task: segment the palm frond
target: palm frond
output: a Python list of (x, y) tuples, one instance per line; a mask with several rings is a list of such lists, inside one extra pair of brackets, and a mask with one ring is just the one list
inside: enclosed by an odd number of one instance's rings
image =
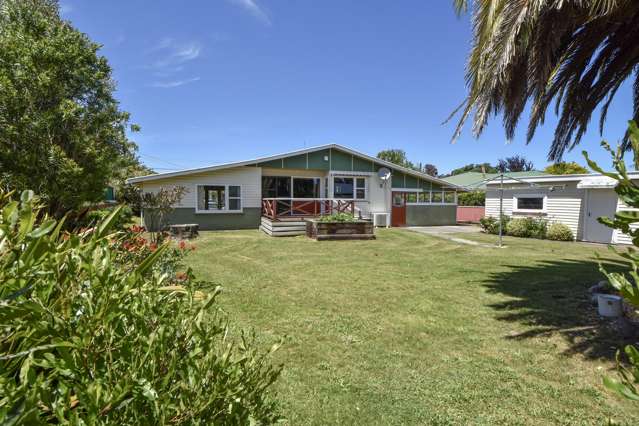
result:
[[(639, 114), (639, 30), (639, 0), (475, 0), (472, 14), (473, 43), (467, 66), (466, 79), (469, 92), (452, 139), (458, 138), (468, 117), (473, 116), (473, 132), (476, 137), (480, 135), (491, 117), (502, 113), (506, 136), (511, 139), (528, 102), (531, 108), (526, 139), (530, 142), (539, 126), (543, 124), (547, 110), (554, 103), (554, 111), (559, 117), (549, 155), (549, 160), (558, 161), (565, 152), (578, 144), (587, 130), (593, 112), (601, 106), (599, 128), (602, 133), (610, 104), (624, 81), (635, 74), (633, 113), (635, 120)], [(468, 1), (454, 1), (458, 12), (468, 5)]]

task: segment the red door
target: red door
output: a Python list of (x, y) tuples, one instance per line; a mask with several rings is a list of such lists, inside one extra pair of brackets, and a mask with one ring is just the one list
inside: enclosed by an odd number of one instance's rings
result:
[(393, 227), (400, 227), (406, 225), (406, 206), (405, 193), (399, 192), (392, 192), (392, 208), (391, 217), (392, 215), (391, 223)]

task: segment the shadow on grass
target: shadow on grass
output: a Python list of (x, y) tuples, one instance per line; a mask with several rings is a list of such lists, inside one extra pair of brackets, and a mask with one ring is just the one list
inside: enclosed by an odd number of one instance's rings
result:
[[(579, 354), (592, 359), (604, 358), (613, 359), (617, 349), (630, 342), (624, 339), (612, 320), (600, 318), (591, 302), (588, 288), (604, 278), (595, 261), (554, 260), (539, 262), (533, 265), (506, 265), (508, 271), (493, 273), (485, 283), (490, 292), (506, 295), (514, 300), (489, 305), (498, 312), (497, 319), (517, 323), (529, 327), (526, 331), (509, 335), (505, 338), (518, 340), (549, 337), (558, 333), (570, 344), (565, 354), (570, 355)], [(609, 271), (623, 272), (628, 270), (628, 266), (620, 262), (605, 262), (604, 267)]]

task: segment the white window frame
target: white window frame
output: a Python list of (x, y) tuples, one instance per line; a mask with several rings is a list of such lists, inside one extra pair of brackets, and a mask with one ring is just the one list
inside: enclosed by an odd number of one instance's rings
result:
[[(336, 175), (331, 175), (332, 191), (331, 195), (333, 199), (347, 200), (360, 201), (367, 201), (369, 198), (369, 181), (368, 176), (350, 175), (346, 175), (334, 174)], [(335, 178), (346, 179), (353, 179), (353, 198), (339, 198), (335, 197)], [(364, 198), (357, 198), (357, 189), (363, 189), (357, 186), (357, 179), (364, 179)]]
[[(539, 193), (530, 194), (526, 193), (527, 194), (513, 194), (513, 200), (512, 211), (515, 213), (528, 213), (547, 214), (547, 195)], [(518, 209), (518, 198), (543, 198), (543, 205), (542, 209)]]
[[(400, 189), (395, 189), (394, 187), (393, 191), (396, 192), (412, 193), (416, 193), (419, 201), (419, 193), (424, 193), (428, 194), (429, 202), (407, 202), (406, 205), (429, 205), (433, 206), (452, 205), (457, 205), (458, 199), (458, 195), (457, 191), (447, 191), (444, 189), (438, 190), (432, 191), (434, 190), (412, 189), (408, 189), (404, 188)], [(450, 203), (445, 203), (445, 192), (454, 192), (454, 202)], [(433, 202), (433, 194), (437, 193), (441, 194), (442, 202)]]
[(322, 177), (320, 176), (290, 176), (291, 184), (291, 194), (293, 199), (298, 199), (302, 200), (309, 199), (307, 200), (318, 199), (314, 197), (310, 198), (304, 198), (296, 197), (296, 195), (294, 189), (294, 179), (318, 179), (319, 181), (319, 198), (322, 198), (322, 192), (323, 186)]
[[(243, 213), (244, 203), (244, 197), (243, 199), (244, 189), (241, 184), (232, 184), (210, 183), (204, 183), (200, 184), (195, 184), (195, 214), (239, 214)], [(199, 187), (205, 187), (207, 186), (220, 186), (225, 188), (225, 209), (221, 210), (199, 210)], [(240, 210), (229, 210), (229, 199), (240, 199)], [(239, 187), (240, 189), (240, 197), (230, 197), (229, 188), (230, 186)]]

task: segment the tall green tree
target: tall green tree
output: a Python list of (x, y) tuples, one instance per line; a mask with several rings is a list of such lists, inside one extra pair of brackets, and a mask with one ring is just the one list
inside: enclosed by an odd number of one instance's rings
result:
[(463, 173), (472, 172), (492, 173), (496, 173), (500, 170), (488, 163), (484, 163), (478, 164), (472, 163), (466, 165), (459, 168), (453, 169), (449, 175), (446, 176), (451, 176), (458, 175)]
[(513, 172), (532, 171), (534, 168), (534, 164), (530, 161), (526, 160), (523, 156), (515, 155), (515, 156), (504, 158), (506, 159), (499, 159), (496, 167), (501, 173), (508, 172)]
[(545, 173), (557, 175), (578, 174), (585, 174), (589, 171), (584, 167), (575, 162), (559, 162), (548, 166), (544, 170)]
[(107, 60), (98, 54), (99, 46), (60, 17), (58, 3), (54, 0), (0, 0), (0, 184), (5, 187), (20, 190), (30, 188), (41, 194), (49, 212), (58, 216), (87, 202), (99, 201), (102, 197), (104, 189), (118, 171), (135, 162), (136, 145), (127, 138), (127, 130), (137, 130), (136, 126), (129, 127), (129, 114), (121, 110), (113, 94), (115, 87)]
[[(610, 103), (621, 86), (628, 79), (634, 80), (632, 117), (639, 121), (639, 50), (636, 45), (639, 38), (639, 0), (530, 0), (526, 1), (476, 0), (472, 11), (473, 43), (466, 74), (468, 96), (457, 110), (462, 112), (453, 139), (460, 135), (464, 123), (474, 112), (473, 132), (477, 137), (481, 134), (491, 116), (502, 115), (507, 138), (511, 139), (527, 103), (531, 105), (527, 136), (528, 143), (532, 140), (536, 129), (543, 123), (549, 106), (555, 102), (555, 112), (559, 117), (548, 158), (553, 161), (560, 160), (564, 152), (579, 143), (595, 110), (600, 108), (599, 128), (602, 132)], [(469, 9), (470, 0), (453, 0), (458, 13)]]
[(407, 159), (406, 152), (400, 149), (390, 149), (381, 151), (377, 154), (377, 158), (381, 159), (406, 168), (415, 168), (414, 164)]

